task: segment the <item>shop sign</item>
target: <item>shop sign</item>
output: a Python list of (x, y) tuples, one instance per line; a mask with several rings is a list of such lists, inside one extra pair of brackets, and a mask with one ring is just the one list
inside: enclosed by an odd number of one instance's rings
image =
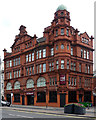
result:
[(60, 75), (60, 85), (66, 84), (65, 83), (65, 75)]
[(32, 92), (28, 92), (30, 93), (26, 93), (26, 95), (34, 95), (34, 93)]

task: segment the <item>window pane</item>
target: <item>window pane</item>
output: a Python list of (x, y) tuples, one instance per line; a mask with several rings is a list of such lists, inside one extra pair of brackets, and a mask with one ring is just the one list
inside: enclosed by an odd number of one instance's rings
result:
[(64, 28), (61, 28), (61, 35), (64, 35)]
[(61, 49), (64, 49), (64, 44), (62, 44), (61, 47)]

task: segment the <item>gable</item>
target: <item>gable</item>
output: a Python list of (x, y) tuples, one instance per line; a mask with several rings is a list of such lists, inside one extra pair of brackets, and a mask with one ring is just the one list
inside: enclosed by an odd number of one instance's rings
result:
[(86, 39), (90, 39), (89, 35), (85, 32), (81, 34), (80, 35), (80, 36), (86, 38)]

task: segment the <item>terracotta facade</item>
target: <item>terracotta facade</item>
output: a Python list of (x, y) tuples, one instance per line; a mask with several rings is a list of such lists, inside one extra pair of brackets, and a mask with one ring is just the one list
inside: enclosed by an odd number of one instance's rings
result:
[(21, 25), (19, 30), (20, 32), (15, 38), (13, 45), (11, 46), (12, 52), (8, 53), (6, 49), (4, 49), (4, 74), (5, 78), (4, 83), (5, 99), (6, 99), (14, 104), (36, 105), (39, 106), (50, 106), (59, 107), (72, 102), (84, 102), (88, 101), (93, 103), (93, 94), (92, 96), (93, 85), (93, 36), (89, 37), (87, 33), (79, 33), (78, 29), (76, 29), (70, 25), (70, 13), (65, 9), (63, 10), (59, 10), (54, 13), (54, 18), (52, 22), (51, 21), (51, 25), (45, 28), (43, 33), (43, 37), (39, 38), (35, 35), (33, 37), (27, 34), (26, 27), (22, 25)]

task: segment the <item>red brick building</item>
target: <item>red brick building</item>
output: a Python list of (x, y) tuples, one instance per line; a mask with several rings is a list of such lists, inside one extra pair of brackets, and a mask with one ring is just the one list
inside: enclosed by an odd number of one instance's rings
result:
[(67, 10), (62, 4), (61, 6), (59, 6), (54, 14), (54, 18), (52, 22), (51, 21), (51, 25), (45, 28), (43, 33), (43, 37), (39, 38), (37, 38), (35, 34), (33, 37), (27, 34), (26, 27), (22, 25), (21, 25), (19, 30), (20, 32), (16, 37), (12, 46), (11, 45), (12, 52), (8, 53), (6, 49), (4, 49), (4, 65), (5, 65), (4, 69), (5, 81), (4, 79), (5, 87), (4, 86), (5, 94), (5, 99), (9, 100), (10, 102), (12, 97), (12, 104), (19, 104), (45, 106), (52, 106), (59, 107), (72, 102), (86, 101), (93, 102), (93, 97), (92, 93), (93, 87), (93, 36), (89, 37), (87, 33), (86, 32), (81, 34), (78, 30), (71, 26), (70, 25), (70, 14)]

